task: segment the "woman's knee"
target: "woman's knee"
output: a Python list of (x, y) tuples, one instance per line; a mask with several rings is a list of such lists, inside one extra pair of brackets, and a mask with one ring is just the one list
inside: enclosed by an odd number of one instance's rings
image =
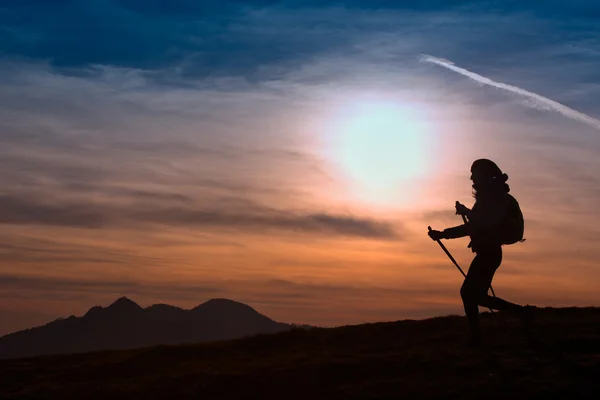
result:
[(463, 300), (463, 302), (467, 302), (470, 300), (474, 300), (473, 291), (470, 285), (468, 285), (466, 281), (465, 281), (461, 287), (460, 289), (460, 293), (461, 297)]
[(480, 301), (486, 294), (487, 289), (482, 289), (475, 284), (465, 281), (461, 287), (460, 292), (461, 297), (463, 300), (463, 302), (472, 302), (476, 303)]

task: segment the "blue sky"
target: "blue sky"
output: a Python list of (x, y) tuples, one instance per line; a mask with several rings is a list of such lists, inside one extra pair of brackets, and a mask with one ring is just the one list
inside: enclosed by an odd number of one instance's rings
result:
[[(588, 304), (598, 288), (589, 277), (598, 277), (594, 236), (598, 233), (598, 130), (557, 113), (536, 108), (525, 99), (477, 83), (444, 68), (418, 61), (421, 54), (444, 58), (478, 74), (545, 96), (594, 118), (600, 118), (600, 26), (600, 6), (591, 1), (383, 1), (355, 2), (287, 1), (20, 1), (0, 6), (0, 221), (3, 225), (0, 259), (0, 314), (15, 322), (5, 331), (25, 327), (133, 292), (141, 303), (166, 302), (190, 307), (214, 295), (245, 301), (277, 319), (329, 325), (460, 311), (455, 273), (426, 238), (422, 227), (456, 223), (451, 209), (455, 200), (471, 202), (467, 170), (473, 158), (492, 157), (511, 177), (511, 186), (528, 216), (530, 246), (509, 252), (497, 285), (520, 301), (575, 305)], [(390, 124), (407, 135), (355, 133), (355, 140), (342, 128), (356, 120), (370, 121), (366, 110), (398, 110), (404, 119), (389, 114)], [(523, 295), (523, 275), (533, 282), (532, 299)], [(457, 243), (456, 251), (466, 263), (470, 254)]]

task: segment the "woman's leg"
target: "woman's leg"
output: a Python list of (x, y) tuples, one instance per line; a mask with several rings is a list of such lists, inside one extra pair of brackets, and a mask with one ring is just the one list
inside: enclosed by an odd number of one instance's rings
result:
[(460, 291), (466, 316), (468, 320), (472, 339), (477, 340), (480, 335), (478, 301), (481, 296), (481, 287), (485, 284), (482, 283), (483, 277), (482, 271), (484, 270), (486, 262), (485, 257), (481, 254), (476, 254), (470, 266)]
[(464, 282), (461, 288), (461, 295), (466, 315), (468, 319), (472, 336), (477, 339), (480, 333), (479, 328), (479, 313), (478, 306), (484, 306), (497, 309), (505, 307), (509, 302), (489, 296), (487, 293), (492, 281), (495, 272), (502, 260), (502, 250), (499, 246), (498, 248), (486, 250), (485, 252), (478, 252), (472, 262)]
[(523, 307), (517, 304), (509, 302), (501, 298), (488, 295), (488, 289), (491, 285), (495, 273), (502, 261), (502, 250), (500, 246), (499, 248), (482, 253), (482, 258), (477, 266), (477, 277), (480, 281), (478, 285), (482, 285), (477, 292), (478, 296), (477, 303), (480, 306), (496, 310), (501, 310), (518, 311)]
[(471, 330), (472, 335), (477, 339), (480, 333), (479, 329), (478, 306), (499, 310), (505, 310), (517, 312), (523, 319), (527, 326), (533, 318), (523, 306), (506, 301), (506, 300), (488, 295), (488, 289), (491, 285), (495, 272), (501, 263), (502, 259), (502, 248), (497, 248), (478, 253), (473, 260), (461, 289), (461, 295)]
[(497, 310), (520, 311), (522, 308), (522, 306), (505, 300), (501, 298), (497, 297), (490, 296), (486, 294), (482, 299), (478, 302), (480, 306)]

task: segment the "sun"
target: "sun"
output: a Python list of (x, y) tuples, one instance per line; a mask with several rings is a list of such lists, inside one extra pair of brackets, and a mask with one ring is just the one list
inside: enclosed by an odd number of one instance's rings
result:
[(430, 143), (428, 124), (421, 113), (410, 107), (392, 102), (371, 102), (344, 108), (337, 113), (330, 135), (329, 150), (330, 156), (353, 189), (354, 194), (362, 199), (372, 203), (406, 202), (411, 194), (411, 185), (418, 179), (426, 174), (429, 163), (428, 150)]

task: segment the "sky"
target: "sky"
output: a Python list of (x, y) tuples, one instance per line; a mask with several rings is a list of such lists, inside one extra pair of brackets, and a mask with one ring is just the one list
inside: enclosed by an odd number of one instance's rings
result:
[[(242, 301), (277, 321), (329, 326), (463, 313), (458, 289), (463, 279), (438, 246), (427, 237), (427, 226), (440, 229), (461, 223), (454, 213), (454, 201), (473, 205), (469, 167), (476, 158), (491, 158), (510, 176), (508, 182), (524, 213), (526, 242), (504, 247), (504, 260), (494, 279), (495, 294), (513, 301), (544, 306), (598, 306), (600, 238), (600, 121), (600, 26), (600, 6), (594, 1), (349, 1), (345, 2), (295, 1), (21, 0), (0, 5), (0, 335), (85, 311), (125, 295), (144, 307), (161, 302), (189, 309), (213, 297)], [(465, 269), (472, 258), (466, 238), (445, 243)], [(545, 98), (551, 103), (473, 79), (457, 69)]]

